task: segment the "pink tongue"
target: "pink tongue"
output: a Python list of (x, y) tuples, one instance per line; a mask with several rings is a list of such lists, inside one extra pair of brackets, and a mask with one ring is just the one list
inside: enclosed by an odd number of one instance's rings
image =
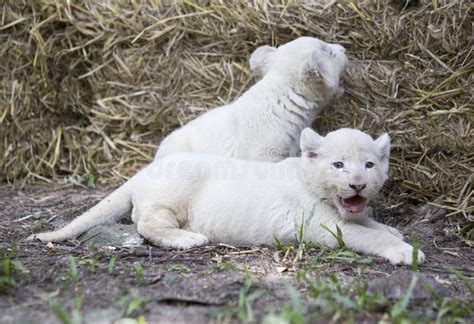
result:
[(342, 206), (347, 212), (354, 213), (359, 213), (363, 211), (365, 206), (366, 199), (360, 196), (356, 196), (348, 198), (344, 199), (341, 199)]

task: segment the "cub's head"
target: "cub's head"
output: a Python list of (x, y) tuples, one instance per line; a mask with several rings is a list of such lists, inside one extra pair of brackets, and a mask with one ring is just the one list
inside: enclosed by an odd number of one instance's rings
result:
[(390, 145), (390, 138), (386, 133), (375, 140), (363, 132), (355, 129), (344, 128), (331, 132), (324, 137), (319, 135), (310, 128), (305, 128), (302, 133), (300, 141), (303, 167), (307, 188), (317, 196), (327, 200), (332, 205), (338, 209), (342, 216), (348, 217), (360, 215), (364, 210), (367, 204), (379, 191), (388, 177)]
[(336, 44), (330, 44), (313, 37), (300, 37), (277, 48), (269, 46), (262, 46), (256, 49), (252, 54), (250, 60), (250, 64), (251, 70), (262, 77), (283, 79), (288, 81), (299, 92), (308, 99), (317, 100), (311, 96), (326, 94), (330, 97), (343, 94), (343, 90), (340, 84), (340, 80), (341, 74), (345, 71), (348, 61), (343, 47)]

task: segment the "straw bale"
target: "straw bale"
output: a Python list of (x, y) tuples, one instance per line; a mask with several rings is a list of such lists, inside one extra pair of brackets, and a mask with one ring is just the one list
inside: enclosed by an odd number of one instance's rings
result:
[(473, 7), (471, 1), (454, 0), (406, 1), (174, 1), (109, 1), (3, 0), (0, 24), (1, 85), (0, 92), (0, 180), (20, 185), (63, 179), (81, 183), (93, 177), (100, 183), (117, 183), (133, 173), (151, 159), (160, 139), (174, 129), (209, 109), (233, 100), (254, 82), (248, 67), (249, 54), (258, 46), (265, 44), (279, 45), (302, 35), (315, 36), (329, 42), (340, 43), (347, 48), (352, 64), (345, 78), (347, 93), (325, 111), (314, 126), (323, 133), (344, 126), (358, 127), (374, 135), (388, 130), (393, 138), (392, 179), (387, 194), (391, 204), (429, 202), (441, 197), (442, 206), (450, 212), (445, 220), (461, 231), (472, 230), (474, 137), (473, 132)]

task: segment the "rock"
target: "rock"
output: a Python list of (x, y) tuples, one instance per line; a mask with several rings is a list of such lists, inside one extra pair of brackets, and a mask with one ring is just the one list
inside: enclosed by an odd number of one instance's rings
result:
[(426, 300), (433, 298), (433, 290), (439, 297), (448, 297), (449, 293), (448, 289), (444, 287), (441, 283), (437, 281), (433, 275), (415, 272), (408, 270), (403, 270), (392, 273), (389, 277), (373, 279), (368, 285), (368, 293), (371, 294), (380, 293), (393, 300), (398, 299), (406, 294), (413, 276), (417, 274), (418, 278), (411, 299)]
[(87, 244), (93, 244), (99, 247), (109, 246), (118, 247), (135, 247), (143, 244), (144, 240), (137, 231), (135, 224), (121, 224), (116, 223), (110, 224), (99, 225), (91, 229), (78, 238), (82, 241), (87, 241)]

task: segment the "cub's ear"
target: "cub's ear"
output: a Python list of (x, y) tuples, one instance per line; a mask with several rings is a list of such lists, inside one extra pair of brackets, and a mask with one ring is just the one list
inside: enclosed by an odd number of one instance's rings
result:
[(381, 157), (382, 160), (388, 160), (390, 155), (390, 138), (388, 134), (389, 133), (385, 133), (379, 137), (374, 141), (376, 145), (379, 150)]
[(303, 156), (307, 157), (312, 158), (316, 157), (317, 153), (316, 152), (321, 145), (323, 140), (323, 137), (321, 136), (313, 130), (311, 128), (307, 127), (302, 132), (300, 138), (300, 148)]
[(270, 65), (272, 55), (276, 52), (277, 48), (265, 45), (257, 48), (252, 54), (249, 61), (250, 69), (257, 74), (262, 76), (267, 73)]
[(320, 50), (316, 50), (311, 53), (311, 66), (313, 74), (322, 79), (324, 78), (325, 73), (327, 73), (329, 63), (327, 58), (324, 56)]

